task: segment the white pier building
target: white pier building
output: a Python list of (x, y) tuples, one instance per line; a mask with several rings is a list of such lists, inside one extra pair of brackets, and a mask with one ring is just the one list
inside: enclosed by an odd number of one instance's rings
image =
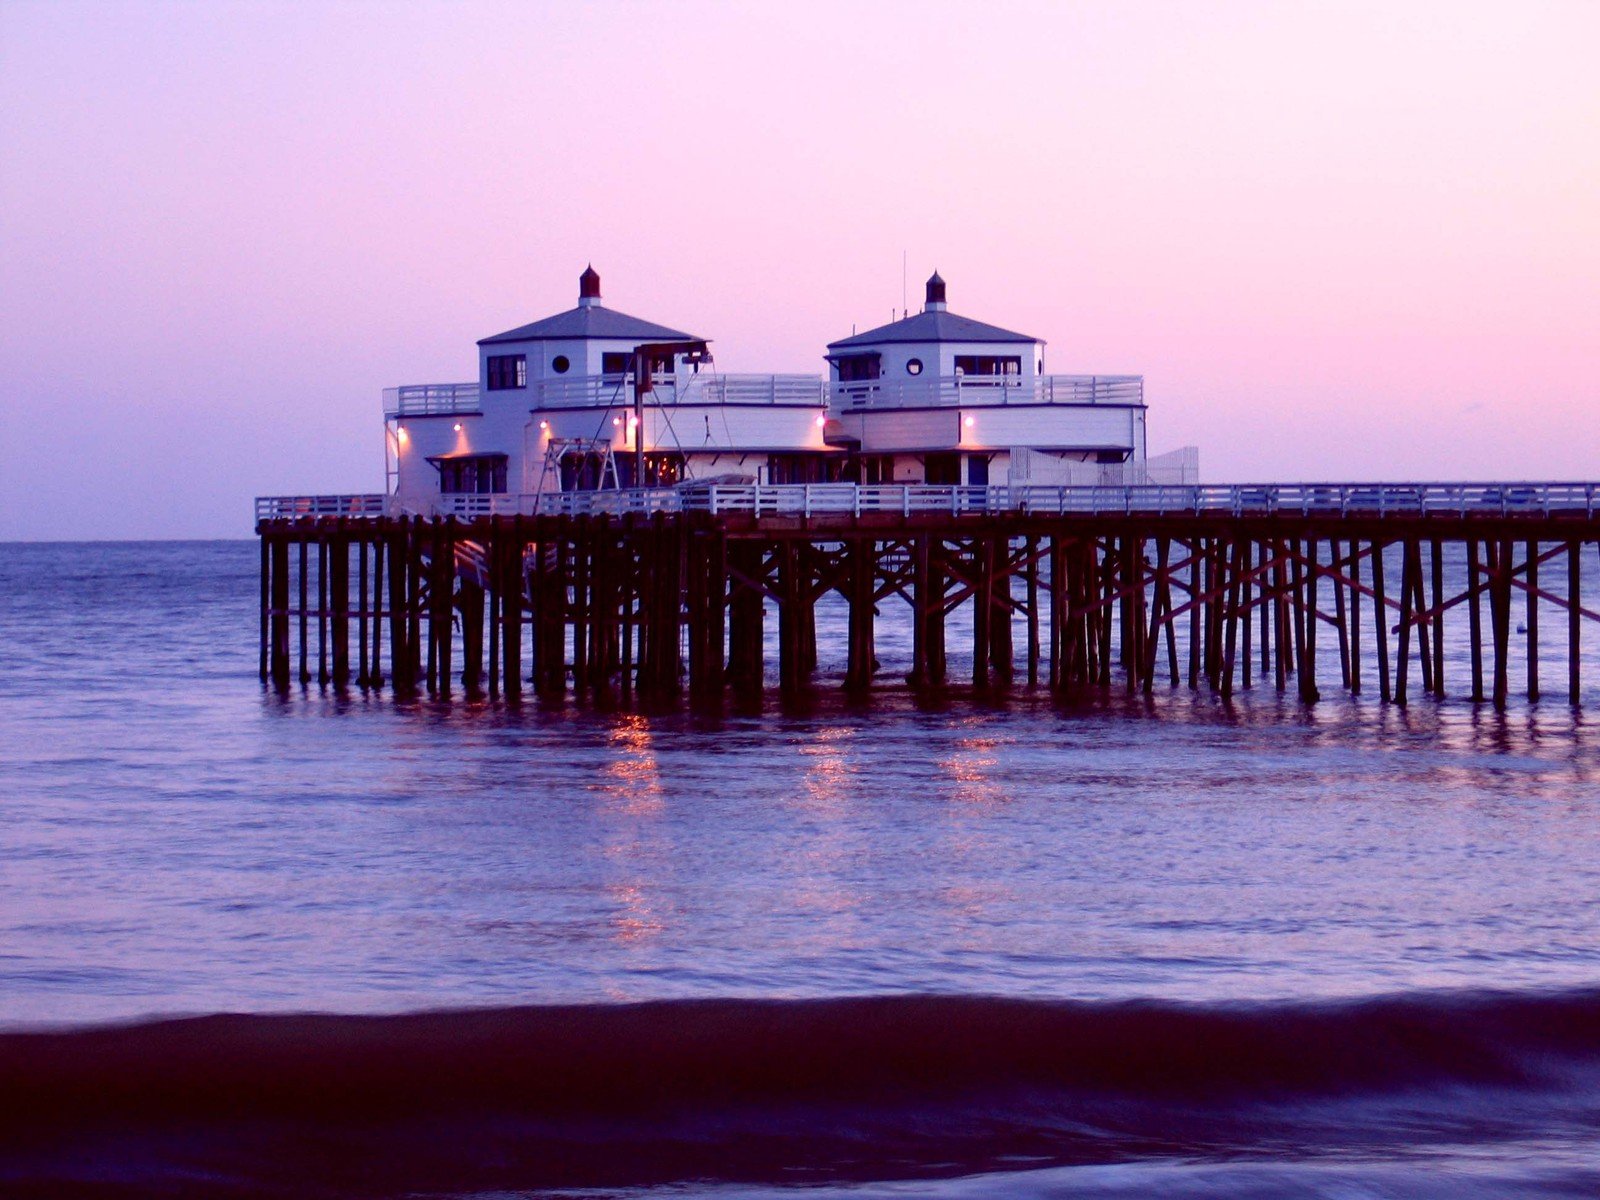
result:
[(965, 485), (1196, 483), (1198, 454), (1191, 448), (1151, 460), (1146, 454), (1146, 409), (1142, 376), (1046, 376), (1043, 340), (955, 314), (946, 305), (944, 280), (932, 276), (922, 312), (828, 345), (829, 376), (717, 374), (707, 341), (683, 330), (630, 316), (602, 305), (599, 275), (590, 267), (581, 275), (577, 307), (480, 340), (475, 382), (404, 386), (385, 390), (389, 493), (400, 510), (423, 513), (457, 506), (457, 498), (471, 494), (494, 510), (522, 511), (546, 493), (672, 485), (714, 479), (766, 484), (827, 483)]

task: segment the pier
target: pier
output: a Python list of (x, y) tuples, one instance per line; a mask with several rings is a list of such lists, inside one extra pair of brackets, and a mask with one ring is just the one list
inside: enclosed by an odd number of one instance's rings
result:
[[(280, 691), (296, 682), (433, 695), (617, 704), (718, 703), (730, 695), (759, 695), (768, 684), (767, 621), (776, 620), (776, 688), (788, 697), (825, 684), (864, 696), (887, 681), (933, 691), (962, 683), (983, 694), (1027, 686), (1070, 696), (1094, 689), (1202, 688), (1225, 698), (1255, 687), (1293, 693), (1309, 705), (1334, 686), (1401, 706), (1421, 697), (1463, 697), (1503, 709), (1515, 694), (1537, 703), (1548, 685), (1575, 707), (1582, 701), (1583, 629), (1600, 615), (1582, 602), (1586, 558), (1600, 568), (1600, 483), (1492, 483), (1074, 487), (728, 485), (515, 495), (452, 494), (426, 512), (400, 512), (392, 495), (269, 497), (256, 501), (261, 560), (260, 671)], [(843, 678), (819, 680), (817, 604), (832, 592), (846, 604)], [(904, 679), (883, 680), (875, 651), (875, 632), (897, 604), (912, 624), (912, 662)], [(951, 615), (965, 606), (971, 630), (959, 680), (950, 670)], [(1541, 661), (1540, 619), (1565, 623), (1563, 661)], [(1447, 644), (1465, 650), (1466, 670), (1447, 670)]]

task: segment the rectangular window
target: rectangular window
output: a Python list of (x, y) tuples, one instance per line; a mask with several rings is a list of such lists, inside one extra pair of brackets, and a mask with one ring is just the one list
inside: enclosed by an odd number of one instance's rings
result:
[(996, 377), (1001, 376), (1020, 376), (1021, 356), (965, 356), (957, 355), (954, 361), (955, 371), (958, 376)]
[(487, 360), (487, 390), (521, 389), (526, 387), (526, 355), (509, 355), (489, 356)]
[(930, 485), (947, 486), (959, 484), (960, 480), (959, 456), (954, 453), (933, 453), (925, 456), (924, 461), (925, 482)]
[[(610, 375), (623, 375), (632, 372), (633, 354), (626, 352), (602, 352), (601, 374)], [(656, 376), (671, 375), (675, 372), (675, 363), (672, 356), (660, 356), (651, 360), (651, 373)]]
[(836, 361), (839, 382), (856, 382), (880, 378), (880, 356), (876, 354), (843, 356)]
[(968, 459), (968, 484), (972, 486), (987, 486), (990, 480), (989, 469), (989, 457), (985, 455), (970, 455)]
[(483, 455), (435, 460), (440, 472), (440, 492), (446, 494), (486, 494), (507, 492), (507, 455)]

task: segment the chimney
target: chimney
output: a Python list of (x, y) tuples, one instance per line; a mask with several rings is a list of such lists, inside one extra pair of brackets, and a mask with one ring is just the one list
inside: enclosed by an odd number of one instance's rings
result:
[(924, 311), (931, 312), (943, 311), (947, 309), (946, 298), (946, 287), (945, 282), (936, 271), (926, 282), (926, 301)]
[(590, 263), (580, 277), (579, 307), (595, 307), (600, 304), (600, 277)]

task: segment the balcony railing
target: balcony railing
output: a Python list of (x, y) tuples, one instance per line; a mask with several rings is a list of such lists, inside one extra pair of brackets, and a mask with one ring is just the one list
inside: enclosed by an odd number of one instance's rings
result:
[(845, 412), (884, 409), (1021, 405), (1083, 405), (1138, 406), (1143, 404), (1143, 376), (964, 376), (889, 378), (831, 383), (829, 390), (832, 408)]
[(481, 411), (479, 385), (475, 382), (468, 383), (412, 385), (383, 389), (385, 415), (392, 417), (473, 414)]
[(820, 514), (1017, 512), (1095, 515), (1316, 515), (1373, 518), (1551, 516), (1594, 518), (1600, 510), (1600, 483), (1400, 483), (1213, 485), (1048, 486), (812, 485), (698, 485), (692, 482), (672, 488), (522, 494), (460, 494), (402, 503), (398, 497), (372, 494), (258, 498), (255, 503), (257, 520), (415, 515), (455, 516), (460, 519), (497, 515), (640, 513), (690, 511), (810, 516)]
[[(648, 403), (655, 405), (725, 404), (822, 407), (825, 402), (824, 384), (820, 376), (796, 375), (754, 375), (686, 374), (679, 376), (655, 376)], [(538, 380), (527, 388), (528, 406), (534, 409), (626, 405), (633, 401), (633, 378), (629, 374)]]

